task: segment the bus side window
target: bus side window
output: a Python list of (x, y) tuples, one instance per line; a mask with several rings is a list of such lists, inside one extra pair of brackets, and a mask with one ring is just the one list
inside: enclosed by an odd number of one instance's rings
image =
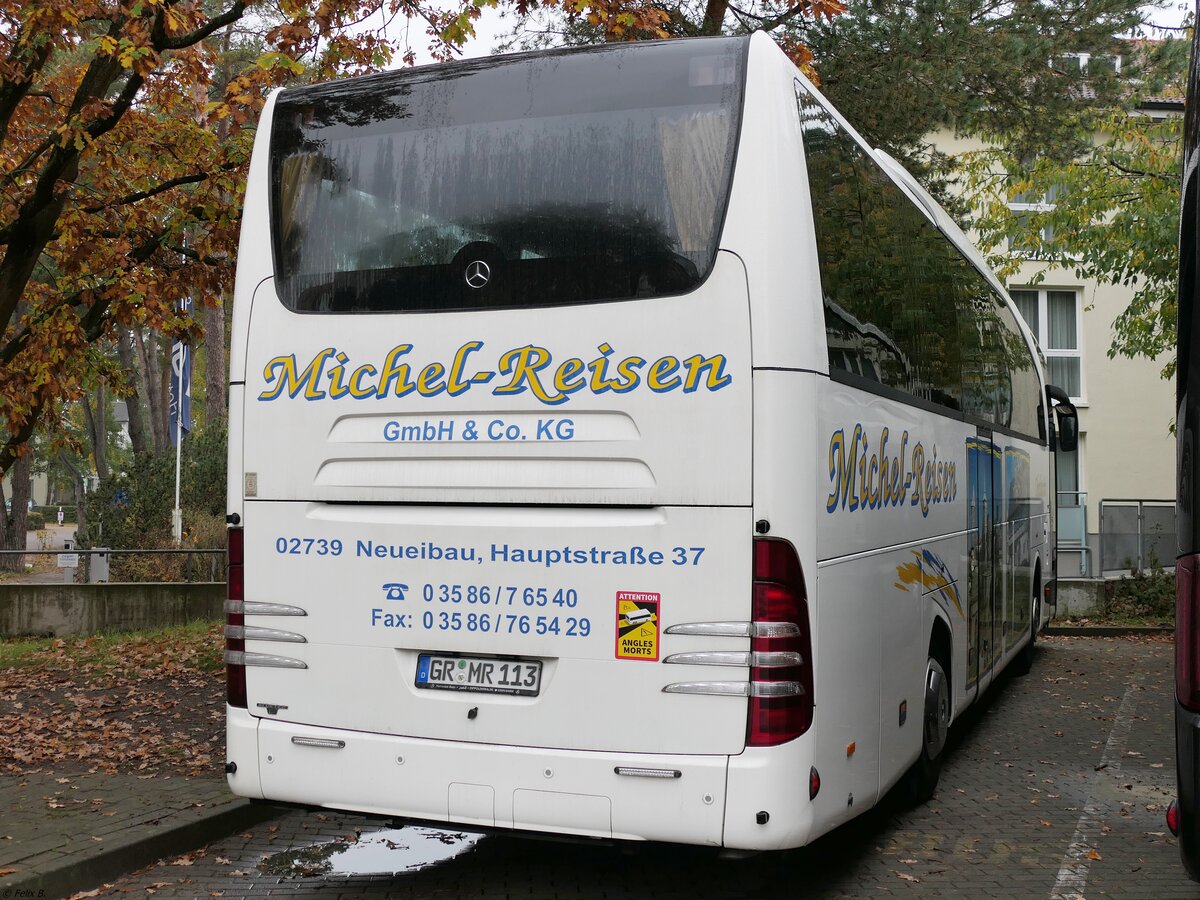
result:
[(830, 369), (881, 383), (996, 426), (1033, 436), (1039, 435), (1037, 409), (1014, 398), (1039, 397), (1036, 366), (1011, 309), (988, 281), (936, 227), (830, 113), (797, 80), (796, 99), (801, 124), (818, 248)]
[(955, 308), (950, 268), (944, 239), (877, 163), (799, 83), (795, 94), (801, 123), (817, 239), (830, 367), (953, 409), (961, 407), (960, 355), (954, 337)]

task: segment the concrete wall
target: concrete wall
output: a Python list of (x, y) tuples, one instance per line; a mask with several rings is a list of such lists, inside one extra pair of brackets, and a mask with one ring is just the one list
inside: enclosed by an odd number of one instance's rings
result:
[(1104, 603), (1104, 579), (1072, 579), (1060, 577), (1057, 583), (1057, 606), (1054, 613), (1054, 620), (1062, 620), (1080, 616), (1095, 615), (1102, 612)]
[(116, 583), (112, 584), (0, 584), (0, 637), (26, 636), (81, 636), (110, 631), (142, 630), (203, 620), (219, 621), (223, 616), (223, 605), (226, 589), (225, 583)]

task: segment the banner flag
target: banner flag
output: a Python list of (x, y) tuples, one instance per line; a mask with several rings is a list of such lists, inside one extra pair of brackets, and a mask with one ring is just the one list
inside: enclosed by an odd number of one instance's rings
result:
[[(169, 432), (172, 446), (176, 446), (179, 433), (188, 433), (191, 429), (191, 414), (190, 410), (191, 392), (191, 359), (190, 346), (182, 340), (177, 340), (172, 344), (169, 407)], [(180, 304), (182, 312), (190, 313), (192, 306), (191, 297), (185, 297)]]

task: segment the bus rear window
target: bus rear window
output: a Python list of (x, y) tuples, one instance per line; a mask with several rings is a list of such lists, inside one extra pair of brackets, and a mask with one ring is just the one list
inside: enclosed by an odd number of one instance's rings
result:
[(285, 92), (277, 99), (271, 145), (273, 251), (279, 296), (290, 309), (305, 312), (381, 313), (549, 306), (687, 293), (705, 278), (713, 263), (729, 185), (740, 107), (746, 42), (735, 38), (598, 48), (593, 51), (505, 58), (386, 74)]

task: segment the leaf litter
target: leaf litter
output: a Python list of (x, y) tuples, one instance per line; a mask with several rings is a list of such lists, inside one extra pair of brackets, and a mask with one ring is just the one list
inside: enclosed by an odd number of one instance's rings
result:
[[(6, 752), (0, 756), (0, 773), (20, 775), (47, 772), (59, 775), (58, 784), (70, 784), (68, 775), (89, 772), (138, 774), (146, 778), (161, 775), (197, 775), (210, 772), (223, 745), (224, 720), (220, 625), (205, 624), (138, 634), (27, 642), (0, 642), (0, 733), (5, 736)], [(51, 808), (61, 801), (49, 800)]]

